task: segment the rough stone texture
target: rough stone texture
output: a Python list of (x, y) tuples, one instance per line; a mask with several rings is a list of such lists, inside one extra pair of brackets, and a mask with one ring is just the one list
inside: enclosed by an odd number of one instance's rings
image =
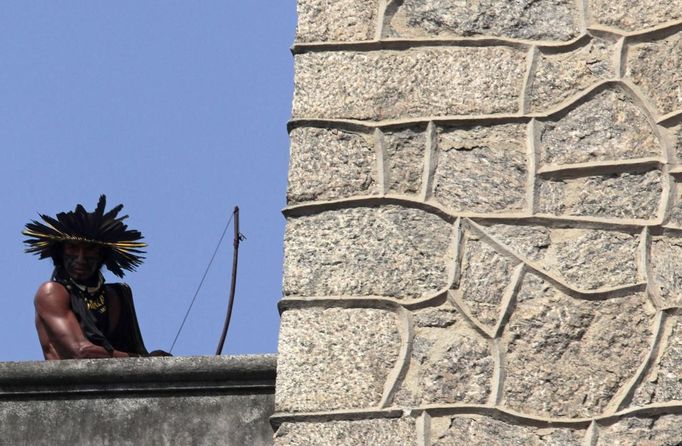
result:
[(649, 348), (653, 315), (654, 311), (647, 302), (643, 293), (600, 301), (591, 301), (572, 298), (540, 280), (532, 279), (523, 281), (516, 307), (505, 330), (503, 340), (507, 347), (503, 404), (522, 413), (545, 416), (573, 418), (599, 415), (619, 390), (633, 375), (644, 359)]
[(315, 52), (296, 55), (295, 64), (295, 87), (293, 117), (344, 118), (377, 120), (402, 117), (497, 113), (512, 113), (517, 112), (525, 68), (525, 55), (521, 50), (503, 46), (484, 47), (415, 48), (402, 51), (340, 52)]
[(538, 52), (535, 70), (531, 75), (529, 87), (530, 110), (534, 112), (548, 111), (567, 99), (578, 94), (585, 89), (600, 81), (615, 77), (615, 69), (612, 56), (614, 48), (614, 43), (603, 39), (594, 38), (585, 45), (572, 51), (557, 53), (544, 51)]
[(519, 303), (536, 300), (543, 301), (554, 298), (558, 291), (555, 287), (545, 280), (538, 276), (532, 273), (525, 273), (522, 279), (522, 283), (516, 295), (516, 302)]
[(671, 208), (669, 211), (669, 217), (666, 226), (676, 228), (682, 228), (682, 184), (680, 184), (680, 180), (679, 175), (675, 175), (678, 177), (675, 179), (676, 185), (674, 192), (671, 196), (672, 203)]
[(651, 268), (653, 275), (653, 285), (658, 292), (663, 304), (667, 306), (678, 305), (682, 305), (682, 239), (675, 237), (659, 237), (652, 240), (651, 251)]
[[(302, 445), (315, 444), (532, 445), (681, 445), (682, 377), (682, 340), (682, 241), (682, 179), (682, 0), (368, 0), (302, 0), (295, 68), (294, 125), (355, 128), (349, 135), (303, 134), (291, 149), (307, 155), (291, 175), (301, 203), (349, 197), (359, 198), (332, 204), (301, 206), (288, 210), (284, 292), (295, 312), (301, 297), (332, 297), (344, 308), (391, 298), (400, 306), (400, 336), (389, 356), (382, 341), (374, 346), (372, 322), (292, 323), (302, 342), (289, 358), (302, 357), (312, 376), (325, 376), (330, 382), (304, 382), (279, 376), (286, 393), (281, 406), (301, 411), (349, 410), (348, 418), (375, 418), (355, 424), (324, 413), (290, 418), (279, 439)], [(382, 390), (387, 407), (402, 410), (411, 425), (426, 409), (427, 416), (417, 422), (418, 439), (388, 432), (386, 413), (374, 415)], [(653, 328), (658, 316), (667, 322), (651, 368), (640, 370), (652, 356)], [(338, 353), (337, 345), (368, 345), (352, 360)], [(408, 341), (406, 363), (395, 364), (397, 344)], [(332, 348), (314, 345), (317, 330)], [(388, 358), (370, 375), (370, 362)], [(560, 422), (579, 419), (575, 431)], [(367, 379), (349, 366), (356, 363)], [(313, 40), (330, 44), (304, 45)], [(629, 406), (635, 412), (615, 412)]]
[(376, 157), (372, 139), (369, 135), (364, 135), (336, 129), (310, 128), (297, 128), (291, 131), (291, 151), (287, 199), (290, 204), (319, 200), (326, 200), (350, 197), (354, 195), (364, 195), (376, 193), (377, 189), (376, 178)]
[(678, 314), (669, 317), (667, 323), (670, 328), (662, 340), (662, 344), (659, 356), (640, 384), (634, 396), (632, 406), (643, 406), (648, 404), (682, 400), (682, 320)]
[(590, 290), (628, 285), (638, 282), (637, 271), (637, 256), (640, 236), (613, 231), (570, 229), (557, 229), (552, 232), (553, 243), (550, 252), (545, 260), (545, 267), (558, 271), (574, 287)]
[(438, 130), (438, 162), (433, 181), (433, 194), (438, 201), (448, 208), (459, 211), (482, 212), (518, 212), (526, 206), (527, 160), (525, 143), (526, 137), (526, 126), (519, 124), (507, 124), (489, 127), (478, 126), (466, 128), (446, 127)]
[(634, 31), (647, 29), (664, 23), (682, 18), (682, 11), (679, 0), (592, 0), (588, 2), (589, 7), (588, 16), (591, 16), (593, 23), (609, 26), (626, 31)]
[(456, 323), (460, 318), (456, 309), (450, 306), (443, 306), (439, 307), (433, 307), (415, 311), (413, 315), (414, 324), (416, 327), (437, 328), (446, 328)]
[[(676, 184), (675, 193), (670, 197), (673, 201), (669, 214), (669, 218), (668, 225), (673, 227), (682, 228), (682, 176), (678, 174), (674, 176), (674, 178)], [(680, 164), (682, 164), (682, 125), (679, 124), (669, 127), (668, 134), (672, 142), (674, 152), (677, 160), (672, 162), (679, 168)]]
[(297, 28), (297, 37), (298, 42), (329, 41), (356, 41), (369, 40), (373, 38), (377, 24), (378, 0), (297, 0), (298, 23)]
[(320, 309), (286, 310), (282, 316), (278, 360), (278, 383), (276, 391), (276, 411), (292, 412), (376, 407), (380, 402), (387, 376), (392, 370), (398, 358), (401, 342), (396, 315), (390, 311), (375, 309), (346, 309), (338, 308)]
[(438, 404), (461, 403), (484, 404), (489, 397), (494, 367), (494, 361), (491, 355), (489, 343), (457, 314), (452, 307), (447, 305), (434, 309), (427, 309), (415, 312), (415, 332), (408, 372), (394, 399), (394, 404), (403, 407), (412, 407), (425, 404)]
[(680, 125), (673, 126), (670, 130), (672, 137), (674, 148), (678, 163), (682, 161), (682, 124), (678, 124)]
[(427, 138), (423, 129), (417, 129), (407, 129), (399, 131), (387, 131), (384, 135), (384, 144), (387, 181), (386, 182), (388, 191), (392, 193), (417, 194), (421, 189)]
[(532, 261), (542, 261), (551, 243), (550, 230), (542, 226), (529, 226), (500, 224), (486, 225), (485, 230), (490, 236), (516, 254)]
[(417, 446), (415, 423), (412, 419), (376, 419), (372, 420), (344, 421), (284, 423), (275, 434), (275, 446), (347, 446), (370, 445), (395, 446)]
[[(682, 109), (682, 31), (657, 41), (635, 44), (628, 48), (627, 59), (627, 74), (638, 87), (652, 100), (661, 115)], [(682, 11), (678, 3), (678, 11)]]
[(649, 418), (637, 418), (631, 417), (625, 418), (609, 426), (601, 428), (596, 446), (679, 446), (682, 436), (682, 426), (679, 415), (663, 415), (659, 417)]
[(619, 89), (610, 89), (599, 93), (586, 102), (579, 105), (557, 120), (545, 122), (540, 134), (540, 148), (543, 162), (549, 164), (573, 164), (597, 161), (618, 160), (662, 156), (663, 149), (659, 140), (642, 110), (637, 106), (629, 96)]
[(676, 193), (673, 198), (674, 202), (669, 212), (669, 218), (667, 226), (677, 228), (682, 228), (682, 190), (678, 184), (677, 188)]
[(275, 356), (231, 356), (78, 360), (0, 363), (0, 444), (41, 446), (64, 445), (184, 445), (271, 446), (273, 432), (268, 420), (274, 409)]
[(486, 243), (470, 236), (465, 241), (458, 293), (472, 315), (481, 323), (491, 328), (495, 326), (500, 316), (501, 310), (500, 305), (505, 289), (509, 286), (515, 262), (511, 258), (501, 254), (496, 251)]
[(395, 206), (356, 208), (323, 212), (316, 215), (289, 219), (285, 236), (285, 256), (284, 291), (286, 295), (311, 296), (332, 296), (343, 295), (362, 296), (373, 295), (403, 298), (416, 297), (437, 291), (445, 287), (447, 283), (447, 269), (453, 261), (448, 254), (452, 236), (452, 226), (441, 218), (423, 211)]
[(585, 432), (581, 430), (562, 428), (541, 428), (517, 425), (482, 416), (469, 415), (467, 416), (441, 417), (432, 420), (432, 430), (433, 446), (453, 446), (470, 445), (503, 446), (520, 445), (527, 446), (582, 446)]
[(389, 26), (386, 34), (391, 37), (456, 37), (477, 35), (506, 37), (522, 39), (566, 41), (576, 37), (578, 32), (576, 4), (568, 0), (524, 0), (513, 2), (494, 0), (483, 0), (475, 2), (455, 2), (447, 0), (405, 0), (398, 3), (398, 8), (388, 11), (393, 13), (389, 18)]
[(638, 255), (639, 235), (614, 231), (579, 229), (548, 228), (541, 226), (532, 226), (496, 224), (485, 226), (485, 232), (518, 256), (530, 260), (545, 271), (553, 273), (565, 280), (567, 284), (577, 289), (590, 290), (634, 284), (643, 279), (638, 276)]
[(661, 174), (657, 169), (644, 173), (627, 173), (602, 176), (592, 176), (559, 180), (545, 180), (540, 182), (538, 198), (539, 204), (539, 212), (545, 214), (619, 218), (624, 219), (639, 219), (652, 220), (658, 217), (658, 209), (662, 191)]

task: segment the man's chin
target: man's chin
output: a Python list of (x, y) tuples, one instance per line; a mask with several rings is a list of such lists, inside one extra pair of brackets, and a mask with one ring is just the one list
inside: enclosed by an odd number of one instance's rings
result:
[(90, 272), (81, 271), (77, 270), (73, 270), (71, 271), (67, 271), (67, 272), (72, 279), (78, 282), (83, 282), (81, 283), (87, 282), (93, 278), (94, 274)]

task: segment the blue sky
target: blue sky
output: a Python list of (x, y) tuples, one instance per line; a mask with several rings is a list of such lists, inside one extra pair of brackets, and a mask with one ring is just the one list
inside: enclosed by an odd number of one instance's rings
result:
[[(39, 212), (51, 215), (80, 203), (92, 210), (102, 192), (108, 196), (109, 207), (123, 202), (129, 226), (142, 231), (149, 246), (144, 266), (124, 278), (132, 287), (147, 348), (168, 350), (234, 204), (240, 206), (242, 231), (248, 239), (241, 245), (236, 303), (224, 354), (275, 352), (279, 319), (275, 303), (281, 298), (284, 217), (280, 213), (285, 204), (288, 142), (286, 123), (290, 116), (294, 64), (289, 51), (295, 32), (295, 0), (195, 1), (44, 2), (19, 0), (3, 2), (0, 17), (0, 181), (2, 188), (2, 218), (0, 222), (0, 264), (3, 268), (4, 300), (0, 318), (0, 361), (43, 359), (34, 329), (33, 295), (38, 286), (50, 276), (52, 263), (23, 253), (21, 228)], [(218, 341), (226, 309), (231, 260), (229, 231), (173, 352), (178, 355), (213, 354)]]

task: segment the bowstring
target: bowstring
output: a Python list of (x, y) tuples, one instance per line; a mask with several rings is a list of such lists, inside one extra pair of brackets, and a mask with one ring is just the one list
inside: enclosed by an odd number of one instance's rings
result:
[(231, 223), (235, 213), (232, 213), (225, 226), (217, 244), (214, 251), (212, 256), (205, 270), (188, 308), (183, 319), (179, 329), (176, 334), (172, 344), (168, 352), (171, 353), (177, 341), (192, 308), (201, 289), (205, 279), (216, 256), (221, 245), (225, 235)]

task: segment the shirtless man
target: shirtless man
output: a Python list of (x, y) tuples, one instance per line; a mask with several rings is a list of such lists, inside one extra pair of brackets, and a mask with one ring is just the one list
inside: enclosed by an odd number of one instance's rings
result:
[(42, 258), (52, 257), (55, 268), (51, 280), (41, 285), (35, 296), (36, 326), (45, 359), (70, 359), (150, 356), (164, 356), (169, 355), (161, 350), (148, 353), (143, 343), (136, 317), (130, 288), (124, 284), (105, 284), (100, 269), (105, 266), (116, 275), (122, 278), (124, 269), (133, 271), (142, 261), (142, 248), (146, 246), (139, 231), (130, 230), (121, 222), (127, 217), (115, 218), (123, 206), (118, 206), (105, 214), (106, 197), (101, 196), (96, 210), (90, 214), (79, 204), (74, 211), (57, 214), (56, 219), (41, 215), (45, 223), (34, 221), (26, 225), (23, 233), (29, 237), (25, 242), (28, 246), (25, 251), (38, 254)]

